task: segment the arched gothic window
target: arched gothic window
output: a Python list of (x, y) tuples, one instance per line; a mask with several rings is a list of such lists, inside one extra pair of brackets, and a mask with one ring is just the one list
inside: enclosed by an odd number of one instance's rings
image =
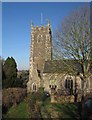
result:
[(67, 77), (65, 81), (65, 87), (67, 91), (68, 89), (69, 94), (72, 94), (73, 90), (73, 81), (71, 77)]
[(69, 89), (72, 88), (73, 88), (73, 80), (66, 79), (65, 82), (65, 88)]

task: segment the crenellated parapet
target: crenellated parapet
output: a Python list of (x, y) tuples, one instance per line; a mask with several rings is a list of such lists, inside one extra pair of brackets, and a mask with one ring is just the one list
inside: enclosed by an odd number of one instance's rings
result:
[(31, 33), (33, 33), (40, 32), (45, 33), (43, 32), (48, 33), (52, 30), (50, 30), (50, 26), (47, 25), (46, 27), (42, 26), (35, 26), (37, 27), (32, 26), (31, 29), (32, 30)]

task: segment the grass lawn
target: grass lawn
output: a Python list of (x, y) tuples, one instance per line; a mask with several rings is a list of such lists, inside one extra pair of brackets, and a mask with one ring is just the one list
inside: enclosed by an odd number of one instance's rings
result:
[[(78, 112), (77, 105), (76, 105), (73, 103), (62, 103), (64, 104), (58, 103), (50, 103), (50, 98), (48, 98), (48, 99), (44, 101), (41, 105), (41, 116), (43, 119), (46, 118), (59, 118), (61, 119), (66, 118), (70, 118), (75, 120), (79, 120), (79, 116)], [(5, 118), (28, 118), (30, 117), (30, 113), (28, 101), (28, 98), (25, 99), (25, 100), (18, 105), (16, 106), (11, 107), (5, 116)]]
[(46, 113), (50, 113), (47, 115), (52, 118), (62, 118), (60, 119), (65, 118), (71, 118), (75, 120), (78, 120), (79, 118), (79, 116), (77, 106), (75, 103), (62, 103), (64, 104), (60, 103), (53, 103), (52, 105), (48, 99), (47, 101), (45, 101), (42, 108), (43, 109), (42, 113), (44, 110), (44, 112), (43, 116), (45, 114), (46, 116)]
[(77, 106), (73, 103), (65, 103), (63, 104), (52, 104), (52, 107), (53, 111), (58, 112), (59, 117), (62, 118), (69, 118), (78, 119), (79, 117), (77, 109)]
[(28, 112), (29, 114), (28, 109), (28, 105), (26, 99), (18, 105), (16, 106), (11, 107), (5, 116), (5, 118), (29, 118), (29, 116)]

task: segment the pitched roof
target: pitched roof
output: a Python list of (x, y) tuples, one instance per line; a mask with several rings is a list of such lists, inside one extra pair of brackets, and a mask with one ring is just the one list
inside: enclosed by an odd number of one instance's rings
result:
[[(65, 61), (59, 60), (53, 60), (49, 61), (45, 61), (44, 70), (43, 72), (46, 73), (62, 73), (67, 71), (68, 72), (73, 70), (74, 71), (77, 73), (80, 72), (82, 72), (82, 68), (80, 64), (76, 61), (72, 60), (63, 60)], [(72, 66), (71, 67), (71, 68), (68, 67)]]

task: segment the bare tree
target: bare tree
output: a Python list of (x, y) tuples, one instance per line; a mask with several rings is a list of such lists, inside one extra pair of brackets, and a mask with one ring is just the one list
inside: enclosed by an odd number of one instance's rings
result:
[[(85, 7), (81, 8), (72, 12), (69, 16), (66, 17), (62, 23), (63, 24), (59, 23), (61, 24), (57, 27), (56, 33), (55, 31), (54, 42), (54, 54), (56, 58), (62, 59), (62, 61), (66, 64), (68, 71), (66, 72), (70, 72), (72, 74), (77, 74), (76, 71), (79, 72), (81, 80), (83, 81), (83, 86), (82, 90), (85, 91), (86, 89), (87, 79), (91, 74), (92, 55), (91, 51), (92, 49), (92, 39), (90, 37), (90, 9), (88, 7)], [(80, 73), (79, 67), (75, 67), (75, 64), (74, 66), (73, 61), (76, 61), (81, 67), (81, 71)], [(71, 62), (64, 62), (67, 60), (71, 60)]]

